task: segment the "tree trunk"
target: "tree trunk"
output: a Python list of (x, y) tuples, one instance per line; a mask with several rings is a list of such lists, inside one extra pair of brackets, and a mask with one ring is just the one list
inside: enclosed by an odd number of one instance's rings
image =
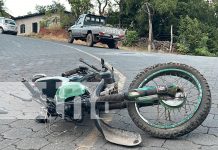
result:
[(124, 6), (124, 1), (122, 0), (120, 0), (119, 5), (120, 12), (119, 13), (119, 27), (120, 29), (122, 25), (120, 24), (122, 24), (121, 20), (123, 19), (121, 18), (123, 14), (123, 6), (124, 8), (123, 4)]
[(148, 52), (151, 52), (152, 38), (152, 34), (153, 30), (152, 21), (151, 13), (147, 2), (146, 5), (148, 13), (149, 25), (149, 32), (148, 45)]
[(172, 51), (173, 41), (173, 25), (171, 25), (171, 38), (170, 49), (170, 53), (174, 52)]
[(97, 0), (98, 3), (99, 15), (102, 16), (105, 14), (105, 10), (108, 4), (108, 0), (105, 0), (104, 2), (105, 3), (102, 9), (102, 6), (103, 2), (99, 1), (101, 0)]

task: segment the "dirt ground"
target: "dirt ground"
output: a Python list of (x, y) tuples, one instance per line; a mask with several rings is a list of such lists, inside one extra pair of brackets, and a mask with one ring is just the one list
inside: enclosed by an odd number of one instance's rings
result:
[[(67, 30), (65, 29), (55, 28), (51, 29), (41, 28), (39, 33), (37, 34), (35, 34), (27, 35), (34, 38), (38, 38), (48, 40), (52, 40), (56, 41), (67, 42), (68, 34)], [(119, 42), (119, 46), (117, 46), (121, 49), (129, 51), (147, 51), (147, 48), (143, 47), (127, 47), (122, 45), (122, 42)], [(76, 40), (75, 42), (74, 40), (74, 44), (81, 45), (86, 45), (86, 42), (80, 40)], [(97, 43), (96, 46), (99, 47), (104, 48), (108, 48), (107, 45), (99, 43)]]

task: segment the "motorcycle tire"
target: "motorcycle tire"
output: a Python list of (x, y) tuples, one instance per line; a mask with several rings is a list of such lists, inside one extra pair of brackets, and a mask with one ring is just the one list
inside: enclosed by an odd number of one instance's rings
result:
[[(137, 75), (130, 85), (129, 90), (136, 89), (145, 86), (153, 80), (155, 80), (159, 77), (160, 78), (164, 78), (167, 74), (171, 75), (169, 79), (177, 78), (183, 80), (187, 80), (188, 84), (193, 84), (193, 90), (196, 89), (198, 95), (196, 95), (196, 106), (194, 106), (194, 111), (176, 123), (173, 123), (172, 118), (172, 112), (168, 113), (165, 112), (172, 111), (179, 111), (176, 117), (180, 116), (181, 111), (187, 112), (183, 110), (184, 106), (180, 108), (167, 108), (163, 104), (163, 100), (157, 105), (153, 106), (155, 109), (151, 108), (147, 112), (143, 113), (148, 117), (153, 115), (154, 117), (149, 117), (152, 119), (147, 119), (142, 116), (142, 112), (138, 110), (140, 109), (136, 102), (129, 102), (127, 108), (130, 116), (135, 124), (141, 129), (149, 134), (154, 137), (163, 138), (167, 139), (179, 137), (189, 133), (201, 125), (208, 115), (211, 107), (211, 95), (209, 86), (206, 80), (200, 72), (193, 68), (187, 65), (176, 63), (168, 63), (164, 64), (160, 64), (147, 68), (142, 72)], [(172, 124), (162, 123), (165, 117), (160, 117), (159, 119), (155, 120), (155, 115), (149, 113), (153, 111), (159, 107), (163, 108), (163, 114), (168, 114), (168, 122), (172, 122)], [(184, 105), (188, 105), (188, 99), (192, 99), (187, 97)], [(158, 110), (157, 116), (161, 116), (160, 115)], [(147, 106), (142, 109), (147, 109)], [(185, 82), (183, 86), (186, 86)], [(192, 106), (190, 102), (190, 107)]]

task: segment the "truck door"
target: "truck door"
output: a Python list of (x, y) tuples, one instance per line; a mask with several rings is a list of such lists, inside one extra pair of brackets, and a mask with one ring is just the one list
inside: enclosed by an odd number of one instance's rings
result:
[(84, 18), (81, 16), (78, 20), (73, 29), (73, 33), (74, 37), (81, 37), (82, 36), (81, 31), (82, 27), (83, 29), (83, 24)]

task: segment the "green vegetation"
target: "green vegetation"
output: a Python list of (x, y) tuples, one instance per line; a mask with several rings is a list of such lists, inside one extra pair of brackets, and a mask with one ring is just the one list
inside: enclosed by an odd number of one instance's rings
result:
[[(170, 29), (172, 24), (173, 26), (174, 42), (177, 43), (177, 51), (183, 54), (187, 54), (209, 56), (218, 56), (218, 2), (214, 0), (214, 3), (209, 5), (209, 3), (204, 0), (144, 0), (119, 0), (122, 6), (119, 5), (119, 10), (109, 13), (110, 18), (112, 16), (109, 20), (112, 25), (116, 20), (116, 24), (120, 23), (121, 27), (136, 31), (140, 37), (148, 37), (149, 24), (148, 23), (148, 12), (145, 6), (145, 2), (149, 2), (149, 7), (152, 15), (153, 33), (153, 39), (160, 40), (166, 40), (170, 41)], [(117, 21), (120, 20), (120, 22)]]
[(91, 4), (91, 0), (68, 0), (68, 1), (71, 6), (71, 10), (74, 17), (73, 18), (76, 22), (76, 18), (77, 20), (79, 16), (84, 13), (88, 13), (94, 6)]
[[(218, 56), (218, 1), (214, 0), (214, 4), (210, 4), (204, 0), (136, 0), (115, 0), (109, 3), (108, 0), (101, 0), (93, 6), (92, 0), (68, 0), (71, 6), (72, 10), (72, 16), (68, 17), (63, 15), (61, 21), (63, 20), (62, 26), (68, 25), (73, 23), (77, 19), (80, 14), (92, 12), (92, 13), (96, 13), (98, 9), (105, 8), (100, 6), (107, 6), (105, 10), (102, 13), (106, 16), (108, 16), (108, 24), (111, 24), (117, 27), (121, 27), (129, 30), (126, 40), (124, 41), (124, 45), (130, 46), (134, 46), (134, 43), (141, 37), (148, 37), (149, 27), (149, 22), (148, 7), (151, 14), (153, 29), (153, 33), (152, 35), (153, 39), (157, 40), (166, 41), (164, 40), (170, 41), (171, 37), (170, 36), (171, 26), (173, 26), (174, 41), (177, 45), (177, 49), (179, 53), (185, 54), (213, 56)], [(40, 12), (50, 12), (50, 10), (59, 12), (63, 12), (65, 8), (54, 2), (53, 6), (45, 7), (39, 7), (36, 9)]]
[(126, 46), (135, 46), (135, 43), (138, 41), (139, 37), (138, 33), (135, 31), (128, 31), (126, 35), (126, 38), (123, 43), (125, 47)]
[[(47, 6), (43, 6), (37, 5), (35, 9), (36, 9), (38, 13), (45, 13), (44, 21), (41, 22), (41, 27), (47, 27), (51, 25), (53, 26), (51, 27), (57, 27), (59, 26), (58, 22), (60, 22), (60, 26), (63, 28), (67, 26), (68, 26), (73, 23), (71, 17), (72, 19), (72, 14), (66, 14), (65, 11), (66, 10), (65, 6), (58, 2), (54, 1), (53, 0), (52, 4)], [(55, 16), (52, 14), (57, 14), (60, 16)]]
[(4, 1), (2, 0), (0, 0), (0, 17), (8, 17), (8, 15), (5, 10), (4, 3)]

